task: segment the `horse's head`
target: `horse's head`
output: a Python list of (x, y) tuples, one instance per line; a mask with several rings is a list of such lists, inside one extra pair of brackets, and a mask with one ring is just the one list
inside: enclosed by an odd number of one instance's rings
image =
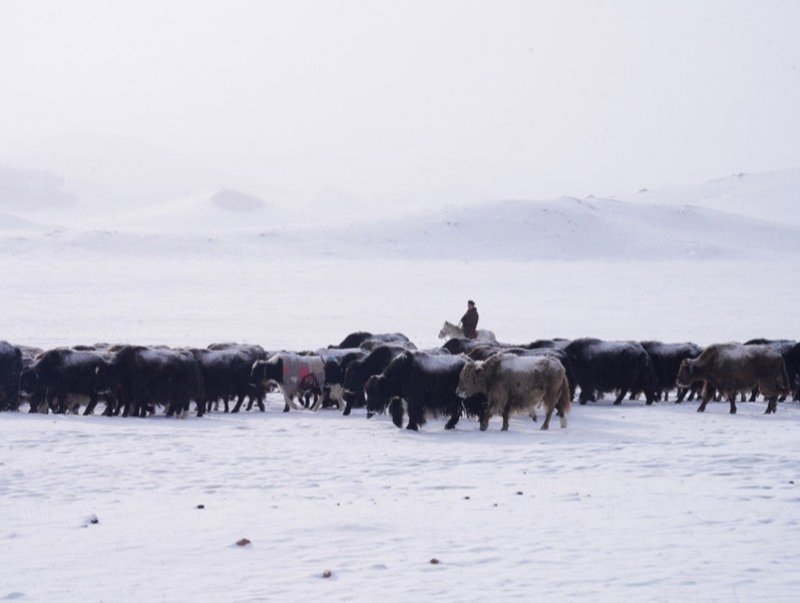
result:
[(439, 339), (444, 339), (453, 337), (453, 330), (458, 328), (454, 325), (448, 321), (444, 321), (443, 325), (438, 335)]

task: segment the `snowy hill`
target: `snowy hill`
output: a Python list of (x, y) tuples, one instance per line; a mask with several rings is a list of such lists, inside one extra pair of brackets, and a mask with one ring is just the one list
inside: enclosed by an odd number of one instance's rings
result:
[[(152, 197), (141, 203), (110, 203), (106, 206), (77, 203), (62, 189), (58, 178), (43, 172), (6, 171), (5, 176), (7, 198), (24, 198), (24, 191), (32, 191), (29, 204), (4, 203), (1, 230), (45, 230), (35, 223), (52, 224), (56, 231), (45, 234), (55, 249), (68, 245), (100, 253), (219, 253), (269, 255), (287, 253), (302, 256), (521, 261), (603, 259), (622, 260), (725, 259), (795, 257), (800, 251), (800, 203), (795, 202), (795, 192), (800, 193), (800, 170), (722, 179), (688, 188), (657, 192), (640, 192), (623, 199), (561, 197), (550, 201), (509, 200), (462, 207), (451, 205), (439, 210), (369, 223), (362, 220), (339, 226), (308, 206), (292, 204), (227, 187), (214, 188), (156, 203)], [(341, 196), (341, 216), (352, 211), (351, 202)], [(336, 195), (328, 196), (329, 214), (336, 214)]]
[[(553, 201), (507, 201), (463, 208), (451, 207), (430, 215), (377, 224), (369, 227), (353, 226), (333, 236), (343, 251), (366, 249), (372, 254), (433, 258), (526, 260), (533, 259), (588, 259), (597, 258), (666, 260), (678, 258), (711, 258), (774, 255), (800, 252), (800, 228), (697, 207), (648, 204), (606, 199), (561, 198)], [(330, 253), (338, 251), (336, 244), (331, 243)]]
[(225, 178), (214, 170), (195, 161), (151, 144), (120, 136), (85, 134), (76, 134), (44, 140), (18, 152), (15, 163), (37, 169), (43, 168), (62, 177), (71, 195), (80, 201), (81, 206), (95, 211), (160, 203), (218, 188), (225, 182)]
[(637, 193), (619, 196), (623, 200), (640, 202), (677, 205), (694, 205), (739, 214), (745, 216), (786, 224), (800, 225), (800, 169), (753, 174), (737, 174), (729, 177), (713, 180), (694, 186), (653, 191), (644, 190)]
[(7, 166), (0, 165), (0, 211), (6, 211), (24, 214), (71, 207), (75, 202), (75, 197), (66, 190), (63, 178), (47, 171), (18, 169)]
[(295, 224), (301, 221), (301, 216), (281, 208), (256, 196), (224, 187), (215, 193), (189, 197), (155, 206), (151, 206), (116, 216), (114, 223), (116, 228), (127, 230), (177, 234), (185, 233), (197, 235), (244, 231), (259, 232), (279, 226)]

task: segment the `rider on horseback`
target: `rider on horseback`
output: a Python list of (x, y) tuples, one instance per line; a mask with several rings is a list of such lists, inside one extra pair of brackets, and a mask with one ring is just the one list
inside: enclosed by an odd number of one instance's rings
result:
[(477, 326), (479, 318), (479, 315), (473, 300), (468, 300), (468, 307), (467, 311), (461, 319), (460, 324), (464, 332), (465, 337), (472, 339), (477, 339)]

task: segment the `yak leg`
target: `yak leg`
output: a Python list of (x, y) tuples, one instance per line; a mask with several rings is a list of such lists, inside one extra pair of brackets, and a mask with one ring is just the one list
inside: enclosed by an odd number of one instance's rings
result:
[(88, 404), (83, 414), (85, 416), (93, 414), (95, 408), (98, 402), (98, 398), (96, 394), (92, 393)]
[(613, 403), (613, 405), (620, 405), (625, 396), (628, 391), (627, 388), (623, 388), (620, 392), (620, 393), (617, 397)]
[[(548, 430), (551, 418), (556, 405), (557, 404), (552, 403), (548, 403), (545, 419), (540, 429), (543, 430)], [(562, 428), (566, 426), (566, 422), (565, 418), (561, 412), (559, 411), (561, 418), (561, 424)]]
[(706, 384), (703, 390), (701, 403), (698, 408), (696, 412), (704, 412), (708, 402), (712, 397), (714, 393), (713, 388)]
[(461, 416), (461, 405), (459, 400), (459, 403), (455, 405), (450, 417), (448, 421), (445, 426), (445, 429), (448, 430), (454, 429), (458, 422)]
[(32, 397), (30, 402), (29, 413), (37, 413), (46, 412), (47, 408), (44, 404), (45, 400), (45, 391), (35, 391)]
[(771, 414), (776, 413), (777, 409), (777, 398), (775, 397), (771, 397), (768, 401), (767, 410), (766, 408), (765, 414)]
[(737, 410), (736, 405), (736, 395), (735, 393), (730, 396), (729, 400), (730, 404), (730, 414), (736, 414)]
[(241, 408), (244, 399), (240, 398), (237, 401), (236, 405), (234, 407), (231, 412), (235, 414), (239, 412)]
[(407, 400), (407, 409), (409, 420), (407, 427), (408, 430), (419, 431), (419, 426), (424, 423), (424, 404), (412, 404), (410, 400)]
[(59, 414), (66, 414), (68, 405), (68, 399), (66, 394), (58, 394), (54, 397), (56, 412)]
[(390, 416), (391, 416), (393, 424), (398, 428), (402, 428), (403, 424), (404, 410), (403, 405), (401, 400), (397, 398), (393, 398), (389, 403), (388, 407)]
[[(759, 391), (757, 387), (753, 387), (755, 388), (752, 388), (751, 396), (749, 400), (749, 402), (755, 402), (758, 395), (758, 391)], [(744, 400), (745, 399), (741, 400), (744, 401)]]
[(587, 387), (581, 386), (581, 393), (579, 399), (579, 404), (584, 405), (589, 401), (596, 401), (595, 399), (594, 388), (593, 384), (587, 384)]
[(116, 405), (115, 398), (109, 394), (105, 399), (105, 403), (106, 405), (102, 416), (111, 416), (114, 412)]
[(502, 426), (501, 431), (508, 431), (509, 425), (509, 417), (512, 404), (511, 398), (509, 397), (503, 409), (502, 416), (503, 423)]

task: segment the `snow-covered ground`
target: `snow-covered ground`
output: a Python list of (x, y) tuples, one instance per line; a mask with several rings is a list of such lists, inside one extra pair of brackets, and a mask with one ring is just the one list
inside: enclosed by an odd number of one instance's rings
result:
[[(781, 403), (776, 416), (763, 417), (764, 403), (742, 404), (734, 417), (719, 403), (699, 415), (692, 404), (573, 406), (568, 429), (543, 433), (521, 416), (502, 434), (497, 419), (486, 434), (465, 420), (453, 434), (432, 420), (420, 434), (396, 430), (386, 418), (342, 417), (336, 411), (284, 413), (273, 396), (268, 412), (170, 420), (0, 414), (0, 600), (280, 600), (339, 599), (556, 600), (794, 600), (800, 589), (800, 452), (798, 403)], [(258, 343), (268, 348), (314, 348), (336, 342), (352, 330), (403, 331), (421, 347), (433, 346), (443, 319), (458, 320), (469, 297), (477, 301), (483, 326), (508, 343), (558, 336), (708, 342), (798, 336), (797, 223), (800, 177), (795, 172), (756, 182), (748, 194), (753, 208), (764, 190), (782, 190), (781, 216), (703, 204), (707, 187), (722, 199), (724, 185), (703, 185), (679, 198), (569, 199), (475, 207), (332, 230), (312, 224), (284, 226), (270, 199), (218, 188), (115, 214), (75, 214), (82, 201), (61, 190), (63, 204), (47, 205), (47, 186), (60, 191), (57, 177), (36, 173), (35, 204), (19, 210), (6, 200), (0, 207), (0, 339), (44, 347), (102, 341), (201, 346), (219, 340)], [(727, 179), (731, 196), (747, 177)], [(253, 545), (234, 546), (243, 537)]]
[[(528, 419), (516, 418), (507, 434), (499, 431), (499, 420), (482, 434), (475, 423), (462, 422), (456, 432), (444, 432), (441, 421), (430, 422), (421, 434), (398, 430), (383, 416), (367, 421), (361, 411), (348, 418), (333, 412), (283, 414), (274, 399), (267, 413), (235, 416), (216, 414), (197, 420), (80, 418), (5, 414), (0, 421), (0, 487), (3, 503), (0, 507), (0, 598), (49, 601), (60, 600), (459, 600), (793, 600), (800, 588), (797, 565), (800, 560), (800, 474), (796, 428), (800, 415), (796, 404), (783, 404), (776, 416), (764, 417), (762, 404), (741, 404), (739, 415), (729, 416), (724, 404), (714, 404), (701, 416), (692, 404), (645, 407), (640, 401), (573, 408), (568, 429), (540, 432)], [(243, 549), (234, 544), (244, 537), (253, 543)]]

